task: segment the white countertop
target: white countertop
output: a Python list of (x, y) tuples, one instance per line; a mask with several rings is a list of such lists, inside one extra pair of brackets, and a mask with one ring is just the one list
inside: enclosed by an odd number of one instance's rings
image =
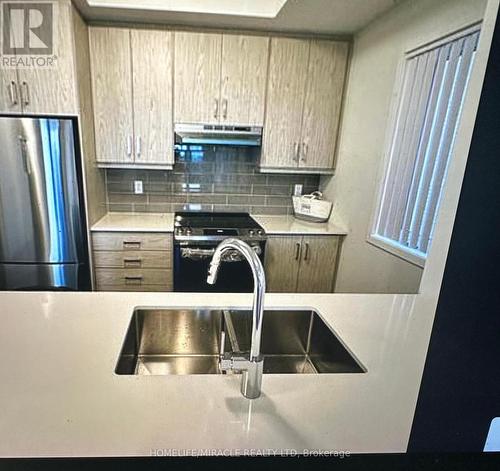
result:
[(126, 212), (109, 212), (91, 227), (91, 231), (122, 232), (173, 232), (174, 224), (174, 213), (148, 213)]
[(309, 222), (297, 219), (292, 216), (273, 216), (251, 215), (265, 230), (267, 234), (284, 234), (307, 235), (346, 235), (347, 231), (343, 228), (331, 222), (319, 223)]
[[(143, 232), (173, 232), (174, 224), (174, 213), (143, 213), (121, 212), (109, 212), (90, 228), (94, 231)], [(339, 226), (330, 222), (326, 223), (313, 223), (299, 220), (291, 216), (273, 216), (251, 215), (265, 230), (267, 234), (324, 235), (343, 235), (348, 234), (346, 230)]]
[(364, 452), (405, 452), (420, 380), (419, 366), (414, 353), (428, 340), (428, 332), (412, 312), (416, 296), (412, 295), (286, 294), (267, 294), (265, 308), (316, 308), (324, 320), (331, 326), (367, 369), (366, 374), (264, 375), (261, 398), (254, 400), (245, 399), (240, 393), (240, 376), (203, 375), (183, 376), (117, 376), (114, 370), (133, 309), (137, 306), (194, 307), (250, 307), (251, 295), (234, 294), (132, 293), (11, 293), (0, 293), (0, 357), (1, 389), (0, 456), (115, 456), (150, 455), (156, 448), (167, 454), (171, 450), (216, 449), (242, 453), (246, 449), (280, 449)]

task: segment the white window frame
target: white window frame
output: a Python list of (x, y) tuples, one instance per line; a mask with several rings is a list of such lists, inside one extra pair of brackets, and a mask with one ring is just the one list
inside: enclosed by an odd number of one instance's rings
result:
[[(388, 170), (391, 163), (391, 152), (393, 144), (394, 134), (397, 125), (400, 102), (402, 98), (406, 64), (409, 59), (475, 32), (480, 31), (482, 22), (480, 21), (459, 30), (443, 36), (406, 51), (398, 67), (396, 85), (394, 96), (389, 117), (385, 143), (385, 151), (379, 171), (378, 188), (368, 233), (366, 239), (368, 243), (382, 250), (421, 268), (424, 268), (427, 256), (418, 251), (400, 244), (377, 233), (379, 219), (385, 188), (389, 174)], [(447, 174), (445, 174), (441, 194), (445, 191), (447, 180)], [(453, 142), (450, 160), (454, 154), (455, 142)], [(461, 119), (460, 115), (457, 129)]]

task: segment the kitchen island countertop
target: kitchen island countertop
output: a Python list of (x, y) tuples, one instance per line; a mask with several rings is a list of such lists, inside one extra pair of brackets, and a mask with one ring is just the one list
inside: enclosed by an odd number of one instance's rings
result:
[(318, 450), (360, 452), (404, 452), (409, 436), (423, 361), (422, 355), (417, 354), (428, 339), (428, 332), (419, 316), (413, 316), (415, 295), (295, 294), (267, 294), (265, 308), (315, 308), (366, 368), (367, 373), (304, 375), (265, 374), (263, 379), (262, 396), (255, 400), (245, 399), (240, 392), (240, 377), (235, 375), (147, 376), (118, 376), (114, 371), (128, 324), (136, 306), (193, 307), (250, 307), (251, 294), (168, 293), (0, 293), (1, 312), (0, 349), (3, 360), (0, 364), (2, 416), (0, 423), (0, 456), (132, 456), (136, 455), (196, 453), (203, 449), (242, 455), (247, 450)]

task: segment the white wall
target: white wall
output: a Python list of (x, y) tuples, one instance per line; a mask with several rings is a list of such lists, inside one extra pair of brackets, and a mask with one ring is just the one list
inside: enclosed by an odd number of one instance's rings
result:
[(355, 36), (339, 146), (336, 175), (322, 182), (326, 198), (333, 200), (335, 219), (343, 221), (350, 231), (343, 245), (336, 287), (336, 292), (393, 293), (418, 293), (422, 269), (367, 243), (366, 238), (371, 228), (372, 212), (383, 172), (382, 161), (387, 145), (387, 133), (398, 80), (405, 52), (480, 20), (484, 15), (486, 0), (408, 0), (371, 24)]

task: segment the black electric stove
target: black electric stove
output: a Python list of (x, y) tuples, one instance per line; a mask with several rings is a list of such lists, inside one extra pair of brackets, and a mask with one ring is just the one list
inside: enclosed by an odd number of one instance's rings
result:
[(247, 213), (199, 212), (179, 212), (175, 214), (174, 231), (174, 290), (184, 292), (251, 292), (253, 288), (253, 277), (248, 263), (236, 254), (232, 254), (222, 265), (215, 285), (209, 285), (206, 281), (210, 261), (218, 244), (226, 238), (235, 237), (248, 243), (263, 261), (264, 257), (266, 238), (265, 230)]
[(194, 212), (175, 212), (174, 235), (175, 240), (179, 242), (187, 242), (191, 243), (212, 241), (217, 242), (221, 241), (228, 237), (236, 237), (247, 242), (257, 242), (265, 239), (265, 234), (264, 230), (248, 213)]

